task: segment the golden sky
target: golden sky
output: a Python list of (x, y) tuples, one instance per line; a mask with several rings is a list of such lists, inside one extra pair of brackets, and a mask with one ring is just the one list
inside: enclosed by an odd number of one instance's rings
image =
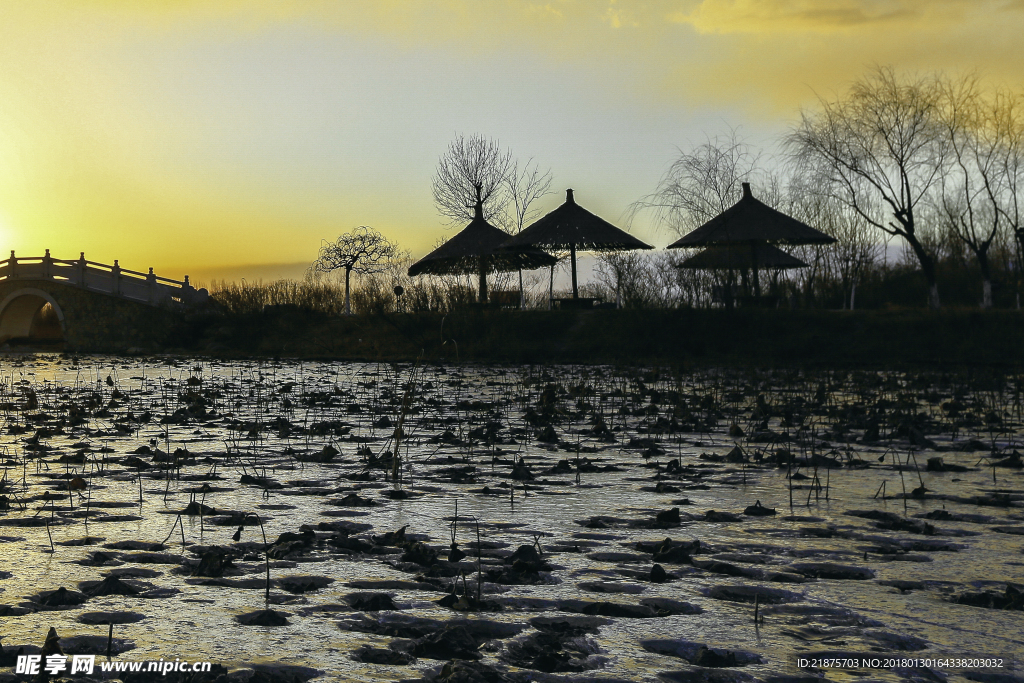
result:
[[(556, 192), (542, 201), (546, 211), (557, 206), (570, 186), (581, 204), (615, 223), (640, 196), (652, 191), (678, 150), (734, 128), (756, 143), (770, 144), (821, 94), (831, 98), (875, 65), (890, 65), (909, 73), (977, 71), (992, 82), (1020, 90), (1024, 64), (1018, 37), (1024, 33), (1024, 0), (386, 0), (377, 2), (196, 0), (36, 0), (0, 3), (0, 250), (38, 256), (48, 247), (57, 258), (87, 258), (171, 276), (250, 265), (309, 262), (321, 242), (365, 223), (419, 256), (447, 231), (433, 204), (429, 184), (438, 157), (456, 134), (483, 134), (552, 170)], [(633, 227), (637, 235), (662, 247), (672, 239), (641, 220)]]

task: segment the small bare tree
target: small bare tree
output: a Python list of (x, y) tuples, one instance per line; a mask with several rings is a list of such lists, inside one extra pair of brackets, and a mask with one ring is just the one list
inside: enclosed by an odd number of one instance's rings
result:
[[(806, 176), (795, 176), (790, 180), (788, 210), (792, 215), (837, 239), (833, 244), (797, 246), (793, 250), (793, 254), (810, 265), (807, 269), (799, 269), (789, 279), (800, 285), (809, 303), (813, 298), (813, 282), (820, 276), (825, 276), (840, 287), (843, 294), (843, 307), (849, 306), (851, 310), (855, 307), (856, 287), (868, 270), (878, 261), (883, 249), (874, 236), (875, 230), (855, 211), (820, 191), (821, 183), (817, 178)], [(865, 206), (872, 200), (864, 198)]]
[(360, 226), (350, 232), (340, 235), (334, 243), (324, 241), (317, 259), (312, 265), (313, 272), (328, 273), (344, 268), (345, 286), (345, 315), (351, 315), (350, 279), (353, 271), (359, 274), (368, 274), (382, 272), (388, 269), (391, 261), (395, 260), (399, 253), (398, 247), (378, 232), (368, 226)]
[(513, 164), (510, 152), (502, 150), (498, 142), (479, 135), (465, 137), (459, 134), (449, 146), (447, 151), (439, 160), (432, 184), (434, 200), (440, 214), (454, 224), (468, 222), (474, 218), (476, 205), (480, 204), (484, 219), (490, 222), (504, 210), (503, 193), (508, 175)]
[(679, 254), (666, 252), (651, 254), (635, 251), (621, 252), (608, 252), (599, 255), (596, 272), (598, 283), (615, 296), (617, 306), (621, 308), (676, 308), (684, 301), (688, 303), (685, 276), (679, 264), (682, 260)]
[[(513, 162), (506, 176), (505, 182), (506, 198), (504, 215), (499, 222), (500, 227), (511, 234), (518, 234), (536, 215), (538, 211), (532, 207), (536, 201), (549, 193), (552, 180), (550, 169), (542, 172), (532, 158), (521, 166), (518, 161)], [(521, 308), (525, 306), (525, 299), (522, 268), (518, 271)]]

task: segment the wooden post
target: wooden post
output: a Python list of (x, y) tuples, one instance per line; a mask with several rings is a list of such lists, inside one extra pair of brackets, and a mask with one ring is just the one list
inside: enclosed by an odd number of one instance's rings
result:
[(758, 265), (757, 260), (756, 243), (751, 242), (751, 252), (752, 274), (754, 296), (759, 299), (761, 293), (759, 279)]
[(552, 310), (553, 306), (553, 284), (554, 264), (550, 265), (549, 285), (549, 289), (548, 310)]
[(488, 300), (487, 279), (486, 281), (487, 271), (487, 259), (486, 255), (481, 255), (479, 258), (479, 274), (479, 287), (478, 298), (480, 304), (486, 304)]
[(573, 295), (574, 302), (579, 298), (578, 292), (576, 260), (576, 244), (570, 244), (571, 272)]

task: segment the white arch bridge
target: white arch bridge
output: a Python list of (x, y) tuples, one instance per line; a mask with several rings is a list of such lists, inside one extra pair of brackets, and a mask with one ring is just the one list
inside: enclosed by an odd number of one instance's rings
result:
[(139, 333), (138, 325), (152, 326), (162, 311), (188, 308), (205, 303), (209, 298), (207, 290), (193, 288), (187, 275), (183, 281), (156, 276), (151, 268), (145, 273), (120, 268), (117, 260), (111, 265), (86, 260), (83, 252), (77, 260), (54, 259), (48, 249), (43, 257), (17, 257), (12, 250), (9, 259), (0, 262), (0, 344), (60, 344), (69, 341), (74, 348), (103, 349), (111, 343), (116, 347), (125, 346), (117, 340), (126, 340)]

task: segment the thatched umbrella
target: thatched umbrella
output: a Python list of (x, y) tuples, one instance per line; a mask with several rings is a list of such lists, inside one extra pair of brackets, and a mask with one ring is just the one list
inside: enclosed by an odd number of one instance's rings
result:
[(567, 189), (565, 203), (529, 226), (506, 243), (506, 248), (520, 248), (527, 245), (570, 251), (573, 293), (573, 298), (578, 299), (576, 260), (576, 251), (611, 251), (654, 248), (574, 203), (573, 189)]
[(478, 202), (475, 208), (475, 217), (465, 228), (442, 245), (412, 265), (408, 271), (409, 276), (424, 274), (441, 275), (479, 273), (479, 301), (484, 304), (487, 300), (487, 289), (486, 276), (488, 272), (506, 272), (521, 269), (532, 269), (552, 265), (557, 262), (556, 258), (535, 247), (525, 247), (514, 249), (501, 248), (509, 239), (509, 234), (485, 221), (482, 212), (482, 203)]
[(668, 246), (668, 249), (718, 245), (746, 246), (751, 253), (747, 264), (753, 271), (755, 294), (759, 295), (760, 289), (757, 274), (759, 264), (757, 246), (775, 243), (794, 245), (825, 244), (836, 242), (834, 238), (768, 206), (753, 197), (749, 183), (742, 183), (743, 195), (739, 202), (709, 221)]
[(684, 260), (678, 267), (682, 268), (712, 270), (731, 270), (749, 268), (756, 264), (767, 269), (787, 269), (808, 267), (808, 265), (799, 259), (771, 245), (762, 243), (753, 245), (752, 249), (745, 245), (728, 245), (712, 246)]

